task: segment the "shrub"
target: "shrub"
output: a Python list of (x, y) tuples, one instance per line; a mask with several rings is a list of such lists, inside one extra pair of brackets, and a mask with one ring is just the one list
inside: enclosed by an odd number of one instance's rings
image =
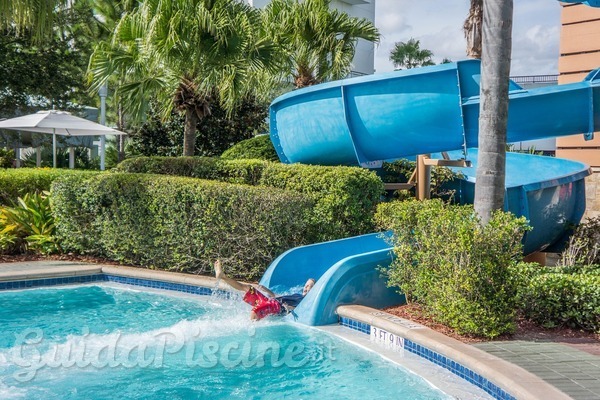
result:
[(57, 234), (65, 250), (97, 255), (120, 261), (148, 267), (196, 273), (209, 271), (213, 260), (223, 258), (230, 274), (240, 279), (255, 279), (261, 276), (267, 266), (277, 255), (291, 247), (311, 243), (311, 230), (308, 215), (313, 206), (313, 200), (302, 194), (274, 189), (267, 191), (262, 188), (185, 178), (144, 174), (114, 173), (83, 179), (79, 177), (67, 177), (57, 180), (52, 187), (57, 224)]
[(71, 175), (89, 177), (100, 172), (62, 169), (46, 169), (20, 168), (18, 169), (12, 169), (0, 170), (0, 204), (9, 205), (20, 196), (30, 193), (49, 191), (52, 182), (59, 177), (67, 175)]
[(526, 219), (513, 217), (510, 213), (496, 212), (488, 225), (481, 227), (472, 206), (458, 206), (446, 205), (440, 200), (383, 203), (379, 205), (375, 218), (381, 227), (392, 230), (393, 234), (390, 239), (396, 258), (386, 271), (389, 284), (399, 286), (409, 301), (419, 302), (434, 319), (455, 329), (460, 333), (492, 338), (515, 329), (515, 299), (518, 281), (511, 273), (511, 269), (522, 256), (521, 240), (527, 228)]
[(48, 192), (41, 193), (25, 194), (23, 198), (19, 197), (17, 203), (12, 207), (4, 206), (0, 207), (0, 250), (7, 253), (20, 252), (30, 250), (43, 254), (47, 254), (59, 251), (60, 249), (54, 237), (55, 221), (51, 211), (50, 201)]
[(565, 266), (600, 264), (600, 217), (595, 217), (587, 220), (576, 227), (567, 244), (566, 248), (561, 254), (558, 264)]
[(331, 167), (275, 163), (258, 160), (227, 160), (199, 157), (185, 158), (142, 157), (123, 161), (118, 167), (118, 171), (141, 173), (155, 173), (186, 176), (208, 179), (214, 179), (226, 182), (265, 186), (301, 192), (311, 197), (316, 202), (312, 219), (319, 227), (317, 241), (329, 240), (371, 232), (374, 228), (373, 214), (383, 192), (383, 183), (374, 173), (364, 169), (351, 167)]
[(241, 141), (225, 151), (220, 157), (224, 159), (257, 159), (276, 162), (279, 162), (279, 158), (275, 149), (268, 135), (262, 135)]
[(15, 156), (14, 151), (10, 149), (0, 148), (0, 168), (12, 168), (15, 160)]
[(158, 157), (138, 157), (127, 159), (120, 163), (113, 171), (120, 172), (157, 174), (168, 175), (192, 177), (203, 179), (218, 179), (221, 174), (221, 167), (222, 163), (218, 158), (208, 157)]
[(567, 326), (574, 328), (579, 328), (596, 332), (600, 332), (600, 276), (588, 274), (541, 274), (534, 278), (524, 290), (520, 298), (522, 310), (526, 317), (546, 327)]
[(600, 266), (552, 267), (536, 267), (524, 265), (519, 265), (514, 272), (521, 277), (518, 294), (518, 305), (523, 316), (545, 327), (567, 326), (573, 328), (596, 332), (600, 332)]
[(275, 163), (269, 163), (265, 169), (260, 181), (262, 185), (297, 191), (311, 196), (315, 201), (313, 219), (320, 229), (319, 236), (321, 240), (330, 240), (372, 232), (375, 228), (373, 220), (373, 215), (383, 193), (383, 183), (374, 173), (365, 169), (353, 167), (330, 167), (295, 164), (291, 165)]

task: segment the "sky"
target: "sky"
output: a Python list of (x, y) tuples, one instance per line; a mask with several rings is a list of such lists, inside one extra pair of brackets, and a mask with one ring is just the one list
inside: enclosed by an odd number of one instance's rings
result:
[[(462, 26), (468, 13), (470, 0), (376, 0), (376, 10), (375, 23), (382, 35), (381, 41), (375, 50), (375, 73), (393, 71), (393, 66), (389, 59), (390, 52), (396, 42), (406, 41), (412, 38), (419, 40), (421, 48), (431, 50), (434, 55), (434, 62), (439, 63), (444, 57), (456, 61), (466, 58), (466, 42), (463, 35)], [(513, 37), (511, 76), (557, 74), (558, 68), (560, 23), (560, 3), (555, 0), (514, 0)]]

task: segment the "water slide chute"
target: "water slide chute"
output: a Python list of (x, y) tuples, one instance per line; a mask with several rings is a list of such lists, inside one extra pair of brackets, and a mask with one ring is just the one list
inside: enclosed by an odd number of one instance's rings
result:
[[(282, 162), (330, 165), (358, 165), (371, 168), (378, 168), (383, 161), (421, 154), (451, 152), (451, 158), (468, 158), (474, 163), (473, 167), (460, 170), (466, 176), (457, 185), (457, 198), (464, 203), (473, 201), (477, 152), (478, 136), (480, 64), (477, 59), (331, 82), (291, 92), (276, 99), (270, 106), (270, 137)], [(298, 306), (292, 318), (312, 326), (335, 322), (335, 309), (341, 304), (360, 304), (373, 307), (382, 307), (402, 300), (396, 289), (388, 288), (377, 267), (386, 266), (393, 260), (392, 250), (378, 234), (373, 234), (296, 248), (285, 253), (272, 263), (261, 282), (265, 286), (289, 288), (313, 277), (319, 279), (315, 287)], [(585, 190), (584, 179), (590, 172), (586, 165), (573, 161), (531, 155), (508, 153), (505, 208), (515, 214), (527, 217), (534, 229), (526, 235), (524, 243), (526, 253), (551, 249), (559, 244), (572, 225), (579, 222), (585, 208)], [(509, 116), (507, 132), (508, 142), (515, 142), (583, 133), (590, 140), (594, 131), (600, 130), (600, 70), (594, 70), (580, 83), (525, 90), (511, 80), (509, 88)]]

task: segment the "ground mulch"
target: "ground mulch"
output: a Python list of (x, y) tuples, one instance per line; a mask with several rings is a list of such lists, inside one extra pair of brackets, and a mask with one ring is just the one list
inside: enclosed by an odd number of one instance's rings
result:
[(58, 254), (50, 255), (28, 254), (6, 255), (0, 254), (0, 263), (24, 262), (29, 261), (38, 261), (51, 260), (68, 261), (99, 264), (107, 265), (136, 267), (137, 266), (120, 263), (113, 260), (104, 259), (102, 258), (89, 256), (72, 254)]
[[(519, 318), (517, 322), (517, 327), (515, 333), (511, 335), (503, 335), (492, 340), (495, 341), (517, 341), (556, 342), (574, 347), (592, 354), (600, 356), (600, 334), (573, 329), (567, 327), (545, 328), (523, 318)], [(387, 308), (385, 311), (394, 315), (417, 322), (445, 335), (456, 339), (464, 343), (470, 344), (488, 341), (490, 340), (458, 334), (451, 328), (436, 322), (426, 314), (420, 306), (415, 304), (409, 304), (401, 306)]]

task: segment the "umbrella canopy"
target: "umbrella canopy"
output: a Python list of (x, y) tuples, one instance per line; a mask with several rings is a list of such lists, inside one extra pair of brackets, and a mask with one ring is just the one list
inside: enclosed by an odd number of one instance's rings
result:
[(49, 111), (39, 111), (37, 113), (0, 121), (0, 129), (5, 129), (45, 133), (70, 136), (107, 135), (105, 134), (118, 135), (125, 135), (126, 133), (117, 130), (73, 115), (68, 112), (62, 111), (51, 110)]
[(125, 135), (126, 133), (117, 130), (82, 118), (71, 115), (69, 112), (53, 110), (41, 111), (37, 113), (0, 121), (0, 129), (5, 129), (23, 131), (46, 133), (53, 135), (53, 164), (56, 168), (56, 135), (75, 136), (101, 136), (101, 169), (104, 170), (104, 157), (105, 153), (104, 144), (104, 137), (106, 134), (117, 135)]

